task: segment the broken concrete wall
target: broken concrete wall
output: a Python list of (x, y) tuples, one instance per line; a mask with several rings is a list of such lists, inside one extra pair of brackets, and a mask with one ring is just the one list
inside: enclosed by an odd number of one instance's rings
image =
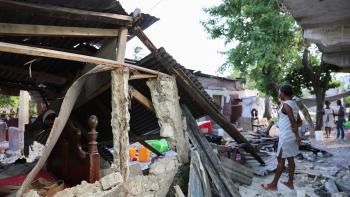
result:
[(115, 168), (118, 172), (120, 172), (125, 180), (128, 178), (129, 174), (128, 162), (129, 160), (128, 150), (129, 146), (129, 136), (128, 138), (130, 114), (128, 110), (129, 104), (128, 84), (129, 76), (129, 68), (121, 68), (111, 71), (111, 76), (112, 108), (112, 117), (111, 122), (113, 137), (113, 153)]
[(110, 197), (164, 197), (168, 191), (173, 181), (173, 179), (179, 168), (180, 164), (176, 157), (167, 157), (169, 158), (160, 159), (151, 165), (148, 176), (138, 175), (133, 177), (129, 179), (124, 183), (120, 182), (120, 184), (108, 190), (103, 190), (103, 181), (98, 181), (92, 184), (88, 183), (84, 181), (79, 185), (71, 188), (66, 189), (56, 194), (55, 197)]
[(186, 140), (185, 135), (182, 119), (181, 110), (180, 106), (179, 101), (178, 91), (175, 78), (171, 76), (165, 76), (161, 75), (157, 78), (148, 80), (147, 84), (150, 89), (152, 100), (156, 113), (157, 119), (158, 117), (160, 128), (160, 135), (164, 137), (169, 137), (172, 147), (176, 146), (176, 149), (181, 161), (184, 163), (188, 163), (188, 140)]

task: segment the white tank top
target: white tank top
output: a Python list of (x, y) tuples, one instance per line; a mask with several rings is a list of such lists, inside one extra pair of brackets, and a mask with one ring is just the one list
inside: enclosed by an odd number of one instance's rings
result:
[[(292, 128), (288, 115), (282, 112), (283, 104), (278, 111), (279, 119), (278, 125), (279, 127), (279, 140), (285, 141), (288, 140), (295, 140), (295, 135), (292, 129)], [(297, 121), (299, 110), (299, 109), (295, 101), (293, 100), (288, 100), (283, 103), (285, 104), (292, 108), (293, 113), (295, 120), (296, 121)]]

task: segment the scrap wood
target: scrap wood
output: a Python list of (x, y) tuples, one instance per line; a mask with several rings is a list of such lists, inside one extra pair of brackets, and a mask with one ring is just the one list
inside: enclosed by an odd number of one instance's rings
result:
[(177, 186), (174, 186), (176, 192), (175, 196), (178, 197), (185, 197), (185, 196), (180, 187), (178, 186), (180, 185), (175, 185)]
[(222, 164), (225, 171), (234, 182), (237, 182), (248, 185), (252, 185), (251, 184), (253, 180), (253, 170), (237, 162), (227, 158), (223, 157), (219, 158), (221, 159)]
[(334, 180), (335, 178), (335, 177), (327, 175), (323, 173), (321, 173), (315, 170), (309, 169), (307, 170), (295, 170), (295, 174), (306, 174), (308, 175), (318, 177), (316, 176), (328, 178)]
[(302, 143), (299, 147), (300, 150), (304, 150), (314, 152), (312, 153), (317, 154), (318, 152), (322, 152), (321, 153), (325, 155), (323, 156), (329, 157), (327, 156), (331, 156), (333, 155), (329, 152), (325, 150), (323, 150), (319, 148), (312, 146), (310, 142), (306, 142), (302, 141)]
[(199, 154), (197, 150), (193, 150), (192, 152), (191, 150), (191, 161), (190, 170), (188, 192), (188, 197), (211, 197), (211, 189), (209, 179), (207, 175), (207, 173), (204, 167)]
[(209, 143), (204, 136), (202, 136), (200, 131), (194, 118), (187, 107), (184, 105), (182, 105), (182, 109), (184, 117), (186, 121), (188, 129), (188, 132), (191, 142), (197, 146), (200, 155), (203, 163), (221, 197), (222, 196), (234, 196), (232, 197), (240, 196), (239, 192), (237, 188), (230, 178), (227, 177), (220, 160), (214, 152)]

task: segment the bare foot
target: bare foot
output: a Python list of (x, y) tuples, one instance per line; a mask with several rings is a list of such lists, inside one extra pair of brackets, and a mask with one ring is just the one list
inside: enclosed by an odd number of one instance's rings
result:
[(273, 190), (273, 191), (277, 190), (277, 185), (271, 184), (261, 184), (261, 187), (266, 190)]
[(280, 182), (283, 184), (289, 188), (289, 189), (293, 190), (294, 188), (293, 183), (285, 182)]

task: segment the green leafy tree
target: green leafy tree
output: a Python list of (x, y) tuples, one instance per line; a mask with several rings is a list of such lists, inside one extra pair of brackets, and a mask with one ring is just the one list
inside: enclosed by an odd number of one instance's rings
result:
[(16, 96), (12, 96), (0, 95), (0, 107), (7, 108), (5, 107), (10, 108), (14, 108), (18, 107), (19, 99), (20, 98)]
[(322, 114), (324, 107), (326, 92), (328, 89), (340, 87), (340, 82), (332, 80), (332, 72), (337, 71), (337, 68), (324, 62), (319, 54), (320, 54), (315, 47), (312, 50), (315, 54), (310, 53), (310, 47), (306, 46), (303, 53), (301, 62), (302, 62), (301, 66), (297, 66), (292, 68), (291, 72), (286, 75), (285, 80), (289, 82), (295, 89), (296, 95), (302, 96), (301, 88), (307, 88), (311, 93), (315, 95), (316, 99), (316, 106), (317, 110), (316, 117), (316, 129), (318, 130), (322, 128)]
[(300, 36), (296, 36), (296, 32), (300, 32), (295, 24), (294, 19), (281, 11), (278, 0), (224, 0), (221, 5), (205, 9), (206, 12), (211, 16), (209, 20), (203, 23), (205, 28), (212, 38), (224, 38), (228, 45), (238, 45), (223, 53), (227, 56), (227, 60), (222, 69), (228, 68), (233, 66), (241, 71), (242, 77), (249, 81), (253, 81), (255, 88), (267, 95), (271, 95), (275, 99), (277, 99), (278, 93), (278, 87), (283, 79), (284, 73), (288, 71), (288, 67), (294, 63), (293, 57), (297, 55)]
[[(221, 66), (221, 70), (234, 67), (234, 70), (239, 70), (242, 78), (246, 79), (250, 86), (254, 87), (268, 96), (272, 96), (275, 101), (278, 99), (278, 87), (284, 83), (291, 83), (294, 87), (297, 95), (302, 96), (302, 87), (306, 87), (315, 93), (317, 102), (317, 112), (323, 111), (323, 104), (326, 90), (332, 86), (330, 73), (335, 69), (331, 66), (321, 61), (320, 53), (315, 52), (310, 55), (309, 48), (310, 48), (302, 38), (300, 29), (293, 18), (282, 10), (278, 0), (224, 0), (220, 5), (205, 9), (210, 16), (209, 20), (202, 23), (212, 39), (223, 38), (228, 46), (235, 46), (222, 53), (226, 55), (227, 59), (225, 64)], [(318, 112), (317, 121), (317, 128), (321, 128), (321, 116)]]
[(271, 114), (269, 105), (270, 95), (276, 102), (278, 98), (278, 88), (283, 82), (283, 78), (289, 67), (295, 64), (294, 57), (298, 55), (298, 49), (301, 38), (296, 32), (300, 32), (292, 17), (282, 12), (280, 8), (278, 0), (224, 0), (222, 4), (205, 10), (211, 17), (208, 21), (202, 23), (212, 38), (224, 38), (227, 45), (237, 45), (222, 53), (227, 56), (227, 61), (221, 68), (221, 70), (234, 67), (234, 70), (239, 70), (242, 78), (246, 80), (247, 87), (251, 87), (256, 89), (266, 95), (266, 110), (263, 117), (271, 118)]

